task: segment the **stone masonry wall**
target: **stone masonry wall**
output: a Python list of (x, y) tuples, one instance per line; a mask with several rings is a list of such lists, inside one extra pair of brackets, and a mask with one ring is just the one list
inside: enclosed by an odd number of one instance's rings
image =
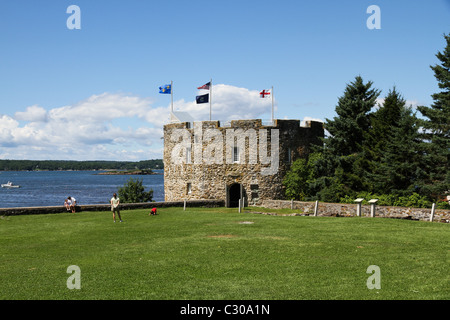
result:
[[(382, 217), (404, 219), (430, 221), (431, 209), (423, 208), (400, 207), (386, 206), (376, 206), (376, 212), (375, 217)], [(318, 209), (318, 216), (334, 216), (347, 217), (356, 216), (357, 204), (351, 204), (329, 203), (319, 202)], [(286, 208), (291, 208), (291, 201), (283, 200), (265, 200), (260, 203), (261, 207), (277, 209)], [(296, 209), (304, 213), (312, 215), (314, 212), (315, 202), (292, 201), (293, 209)], [(435, 209), (433, 221), (444, 222), (450, 222), (450, 210)], [(361, 216), (370, 216), (370, 205), (362, 205)]]
[[(164, 184), (166, 201), (202, 199), (215, 199), (228, 201), (231, 187), (235, 184), (242, 185), (244, 196), (249, 204), (256, 204), (263, 199), (284, 199), (282, 181), (292, 162), (297, 158), (306, 156), (310, 151), (311, 143), (319, 144), (324, 132), (321, 122), (308, 121), (302, 128), (299, 120), (275, 120), (274, 126), (264, 126), (259, 118), (255, 120), (239, 120), (231, 121), (231, 126), (220, 126), (219, 121), (206, 121), (190, 123), (185, 122), (168, 124), (164, 126)], [(238, 149), (239, 161), (234, 162), (234, 148)]]

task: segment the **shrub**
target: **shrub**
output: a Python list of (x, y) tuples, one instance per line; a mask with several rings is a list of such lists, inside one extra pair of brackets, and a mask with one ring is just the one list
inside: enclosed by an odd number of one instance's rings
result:
[[(425, 196), (421, 196), (416, 193), (414, 193), (408, 196), (399, 196), (391, 194), (385, 194), (379, 195), (368, 192), (359, 192), (356, 196), (352, 197), (347, 195), (345, 197), (341, 197), (340, 200), (341, 203), (354, 203), (355, 198), (363, 198), (364, 200), (361, 204), (368, 204), (368, 200), (373, 199), (378, 199), (377, 205), (386, 206), (399, 206), (406, 207), (427, 208), (431, 208), (432, 202), (428, 200)], [(438, 202), (436, 207), (439, 208), (444, 209), (446, 206), (440, 202)]]
[(143, 185), (142, 179), (138, 179), (134, 180), (133, 178), (129, 178), (123, 187), (119, 188), (118, 193), (121, 203), (130, 203), (151, 202), (153, 195), (153, 191), (151, 188), (149, 192), (145, 192), (145, 189)]
[(441, 200), (436, 203), (436, 208), (439, 209), (450, 209), (450, 205), (448, 201), (444, 200)]

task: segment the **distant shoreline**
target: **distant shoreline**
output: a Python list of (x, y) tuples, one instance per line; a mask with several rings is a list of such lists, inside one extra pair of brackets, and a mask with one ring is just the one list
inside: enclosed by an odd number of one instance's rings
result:
[(160, 172), (155, 172), (151, 170), (132, 170), (124, 171), (116, 170), (113, 170), (109, 171), (97, 173), (99, 175), (154, 175), (163, 174)]
[[(111, 175), (115, 174), (119, 175), (120, 174), (142, 174), (146, 175), (147, 174), (163, 174), (162, 172), (142, 173), (128, 173), (128, 171), (122, 171), (115, 169), (59, 169), (55, 170), (45, 169), (37, 169), (35, 170), (0, 170), (0, 174), (4, 173), (13, 172), (77, 172), (98, 171), (104, 171), (106, 172), (95, 173), (98, 174), (111, 174)], [(139, 170), (132, 170), (134, 171), (129, 171), (132, 172), (136, 172)], [(159, 170), (163, 171), (163, 169), (153, 169), (155, 170)]]
[(105, 161), (101, 160), (85, 161), (63, 160), (10, 160), (0, 159), (0, 171), (76, 171), (105, 170), (130, 171), (156, 169), (163, 169), (164, 165), (162, 159), (143, 160), (138, 162), (124, 161)]

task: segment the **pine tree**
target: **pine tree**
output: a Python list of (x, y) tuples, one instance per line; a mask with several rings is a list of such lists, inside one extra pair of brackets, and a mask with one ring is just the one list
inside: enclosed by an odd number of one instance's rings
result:
[(369, 141), (366, 147), (368, 160), (370, 164), (369, 172), (370, 182), (369, 192), (383, 194), (407, 194), (413, 182), (417, 177), (415, 172), (420, 160), (419, 149), (418, 145), (419, 141), (418, 136), (417, 119), (411, 108), (406, 108), (406, 102), (395, 87), (389, 91), (382, 104), (379, 104), (379, 108), (372, 114), (371, 121), (372, 125), (370, 130)]
[(365, 84), (360, 76), (357, 76), (354, 81), (347, 86), (342, 97), (339, 98), (336, 108), (337, 116), (332, 120), (326, 119), (325, 128), (330, 135), (324, 139), (324, 146), (323, 159), (320, 164), (329, 170), (326, 176), (318, 179), (317, 184), (322, 186), (319, 195), (320, 200), (333, 201), (338, 201), (340, 197), (353, 194), (359, 191), (367, 190), (367, 175), (369, 164), (367, 160), (366, 151), (364, 147), (368, 140), (368, 134), (370, 127), (370, 111), (375, 105), (380, 92), (379, 90), (371, 88), (373, 83), (370, 81)]
[(398, 126), (398, 123), (403, 109), (405, 108), (406, 102), (403, 98), (397, 91), (395, 87), (391, 90), (390, 89), (383, 103), (378, 105), (378, 109), (372, 113), (371, 120), (371, 127), (367, 145), (370, 146), (371, 156), (371, 161), (375, 162), (379, 161), (386, 145), (392, 134), (391, 128)]
[(330, 150), (334, 155), (341, 156), (345, 156), (360, 152), (362, 151), (362, 146), (365, 142), (367, 133), (370, 127), (370, 120), (368, 114), (375, 105), (380, 92), (379, 90), (371, 89), (373, 83), (370, 81), (365, 84), (360, 76), (357, 76), (353, 82), (347, 86), (343, 96), (339, 98), (338, 104), (335, 110), (338, 115), (331, 120), (326, 119), (325, 128), (331, 136), (325, 140), (326, 148)]
[(434, 199), (438, 199), (446, 192), (450, 190), (450, 171), (449, 167), (450, 157), (450, 60), (450, 35), (444, 35), (446, 42), (446, 46), (443, 51), (436, 54), (441, 63), (434, 66), (430, 66), (433, 71), (439, 87), (441, 91), (432, 95), (434, 102), (430, 107), (422, 106), (417, 108), (425, 118), (420, 122), (424, 130), (423, 134), (426, 165), (424, 169), (427, 174), (420, 184), (421, 193), (428, 195)]
[(403, 99), (395, 101), (399, 108), (399, 116), (384, 135), (385, 141), (379, 148), (379, 159), (375, 162), (374, 169), (374, 173), (371, 175), (373, 179), (373, 187), (372, 192), (382, 194), (392, 194), (396, 196), (408, 196), (415, 192), (415, 185), (420, 174), (421, 163), (422, 155), (420, 151), (420, 138), (418, 128), (418, 121), (416, 116), (412, 111), (412, 107), (405, 107), (405, 102)]

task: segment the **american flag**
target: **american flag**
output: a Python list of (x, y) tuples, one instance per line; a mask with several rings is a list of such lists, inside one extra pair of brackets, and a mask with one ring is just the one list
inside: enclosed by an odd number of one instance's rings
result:
[(212, 83), (209, 82), (205, 84), (204, 85), (197, 88), (198, 89), (204, 89), (209, 90), (210, 88), (210, 84)]

